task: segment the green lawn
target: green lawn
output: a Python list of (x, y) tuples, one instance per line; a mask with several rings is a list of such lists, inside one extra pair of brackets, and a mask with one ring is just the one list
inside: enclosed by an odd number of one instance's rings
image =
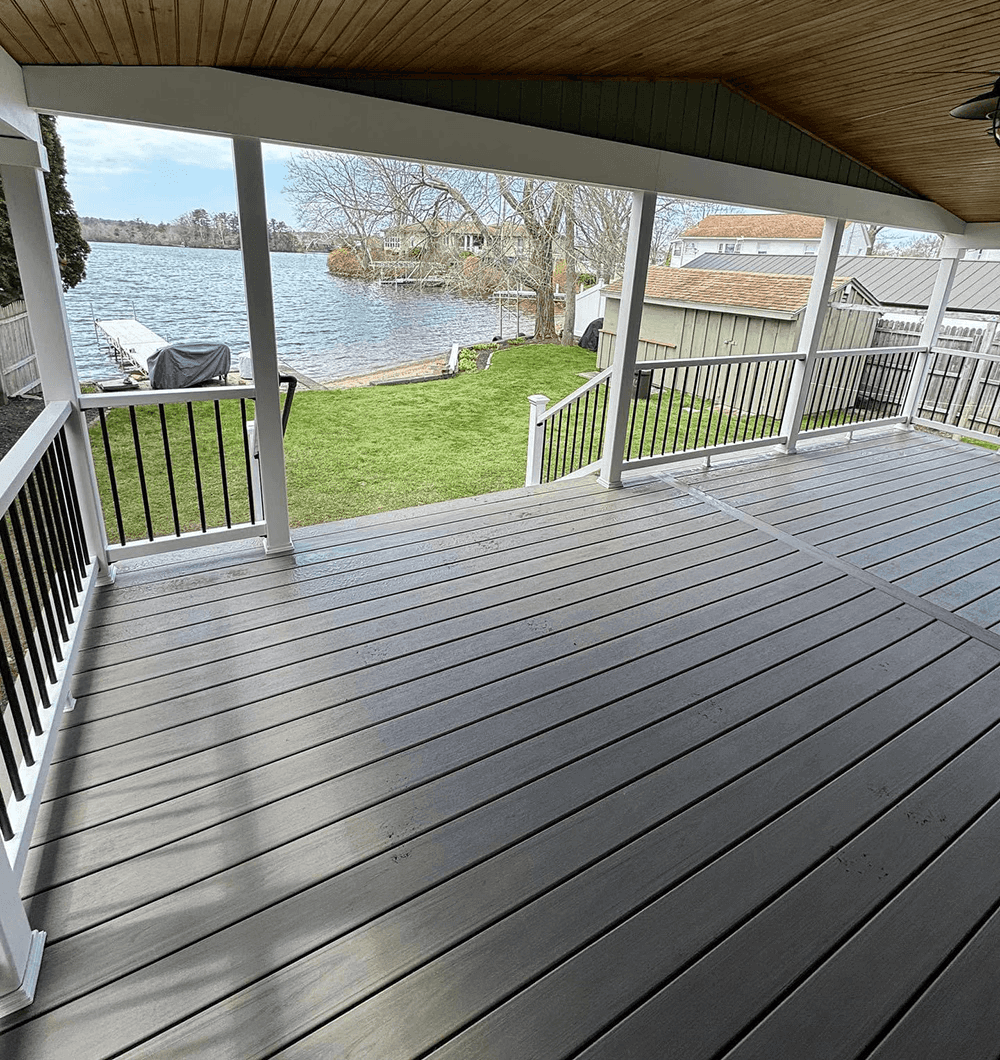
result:
[[(562, 346), (526, 345), (497, 351), (489, 371), (462, 373), (454, 379), (418, 384), (296, 393), (285, 442), (291, 525), (307, 525), (520, 486), (524, 482), (530, 394), (545, 393), (555, 403), (583, 383), (579, 373), (594, 369), (595, 354)], [(107, 420), (127, 540), (145, 538), (146, 530), (128, 410), (110, 410)], [(174, 533), (159, 414), (155, 406), (135, 409), (155, 534)], [(167, 423), (182, 531), (200, 527), (186, 406), (167, 407)], [(196, 405), (196, 429), (208, 526), (225, 526), (214, 407)], [(223, 434), (233, 522), (247, 521), (245, 470), (238, 401), (221, 402)], [(99, 424), (90, 430), (111, 541), (118, 541)]]

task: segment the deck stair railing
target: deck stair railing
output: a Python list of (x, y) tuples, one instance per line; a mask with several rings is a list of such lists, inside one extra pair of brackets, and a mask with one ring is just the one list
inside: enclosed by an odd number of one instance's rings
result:
[(613, 370), (609, 366), (550, 409), (546, 409), (548, 398), (542, 395), (530, 397), (529, 442), (526, 478), (526, 485), (534, 485), (577, 474), (584, 474), (595, 466), (602, 452), (607, 421), (610, 376)]
[(0, 833), (4, 849), (0, 861), (0, 1016), (30, 1003), (45, 933), (31, 931), (17, 894), (62, 714), (74, 706), (69, 692), (72, 668), (99, 568), (88, 548), (64, 426), (73, 408), (69, 402), (51, 402), (0, 463), (0, 561), (4, 582), (0, 596), (0, 682), (3, 694), (0, 704)]
[[(81, 395), (80, 404), (86, 410), (97, 410), (99, 423), (90, 431), (109, 541), (108, 562), (187, 547), (266, 535), (266, 519), (261, 505), (252, 417), (247, 405), (254, 400), (256, 390), (248, 385), (175, 390), (149, 390)], [(137, 495), (141, 502), (141, 517), (124, 499)]]

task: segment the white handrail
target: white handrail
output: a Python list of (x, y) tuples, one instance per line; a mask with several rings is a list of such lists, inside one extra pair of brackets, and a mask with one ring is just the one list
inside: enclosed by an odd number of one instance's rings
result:
[(576, 390), (546, 411), (536, 422), (540, 425), (562, 409), (570, 405), (590, 390), (596, 387), (609, 378), (612, 372), (612, 367), (607, 367)]
[(181, 403), (255, 397), (255, 386), (242, 384), (234, 386), (223, 386), (180, 389), (120, 391), (80, 395), (80, 404), (82, 408), (107, 408)]
[(816, 355), (818, 359), (838, 358), (855, 356), (879, 354), (892, 354), (921, 353), (928, 352), (928, 347), (920, 345), (912, 346), (899, 346), (871, 347), (828, 350), (819, 350)]
[(52, 441), (71, 413), (73, 407), (67, 400), (48, 404), (0, 462), (0, 516), (7, 511)]
[(677, 357), (662, 359), (637, 361), (635, 367), (636, 372), (683, 366), (709, 366), (717, 364), (756, 363), (767, 363), (787, 361), (804, 360), (803, 354), (793, 352), (789, 353), (764, 355), (742, 355), (692, 358), (684, 357)]

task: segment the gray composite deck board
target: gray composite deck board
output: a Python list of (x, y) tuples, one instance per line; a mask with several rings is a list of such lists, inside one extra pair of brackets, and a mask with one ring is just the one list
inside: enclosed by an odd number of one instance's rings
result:
[[(0, 1052), (11, 1060), (114, 1057), (303, 1058), (662, 1057), (665, 1036), (679, 1057), (940, 1057), (998, 1055), (1000, 1030), (979, 1015), (996, 972), (1000, 875), (991, 854), (1000, 836), (1000, 640), (960, 621), (1000, 626), (994, 457), (923, 433), (887, 432), (705, 470), (635, 476), (622, 492), (578, 480), (309, 528), (290, 557), (261, 557), (248, 548), (138, 564), (100, 594), (76, 674), (77, 710), (65, 719), (23, 883), (30, 918), (50, 935), (33, 1007), (0, 1023)], [(944, 1018), (951, 1041), (931, 1031)]]

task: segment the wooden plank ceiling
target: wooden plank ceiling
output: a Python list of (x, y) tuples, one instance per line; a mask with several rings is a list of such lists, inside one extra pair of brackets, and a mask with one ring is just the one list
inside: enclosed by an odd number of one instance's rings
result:
[(627, 0), (256, 0), (6, 0), (0, 9), (0, 44), (21, 64), (96, 64), (196, 65), (334, 72), (360, 76), (449, 76), (479, 78), (718, 79), (879, 173), (971, 221), (1000, 221), (1000, 154), (986, 134), (986, 123), (952, 120), (948, 110), (976, 93), (1000, 64), (1000, 37), (994, 4), (982, 0), (846, 0), (823, 6), (812, 0), (767, 0), (748, 7), (744, 0)]

